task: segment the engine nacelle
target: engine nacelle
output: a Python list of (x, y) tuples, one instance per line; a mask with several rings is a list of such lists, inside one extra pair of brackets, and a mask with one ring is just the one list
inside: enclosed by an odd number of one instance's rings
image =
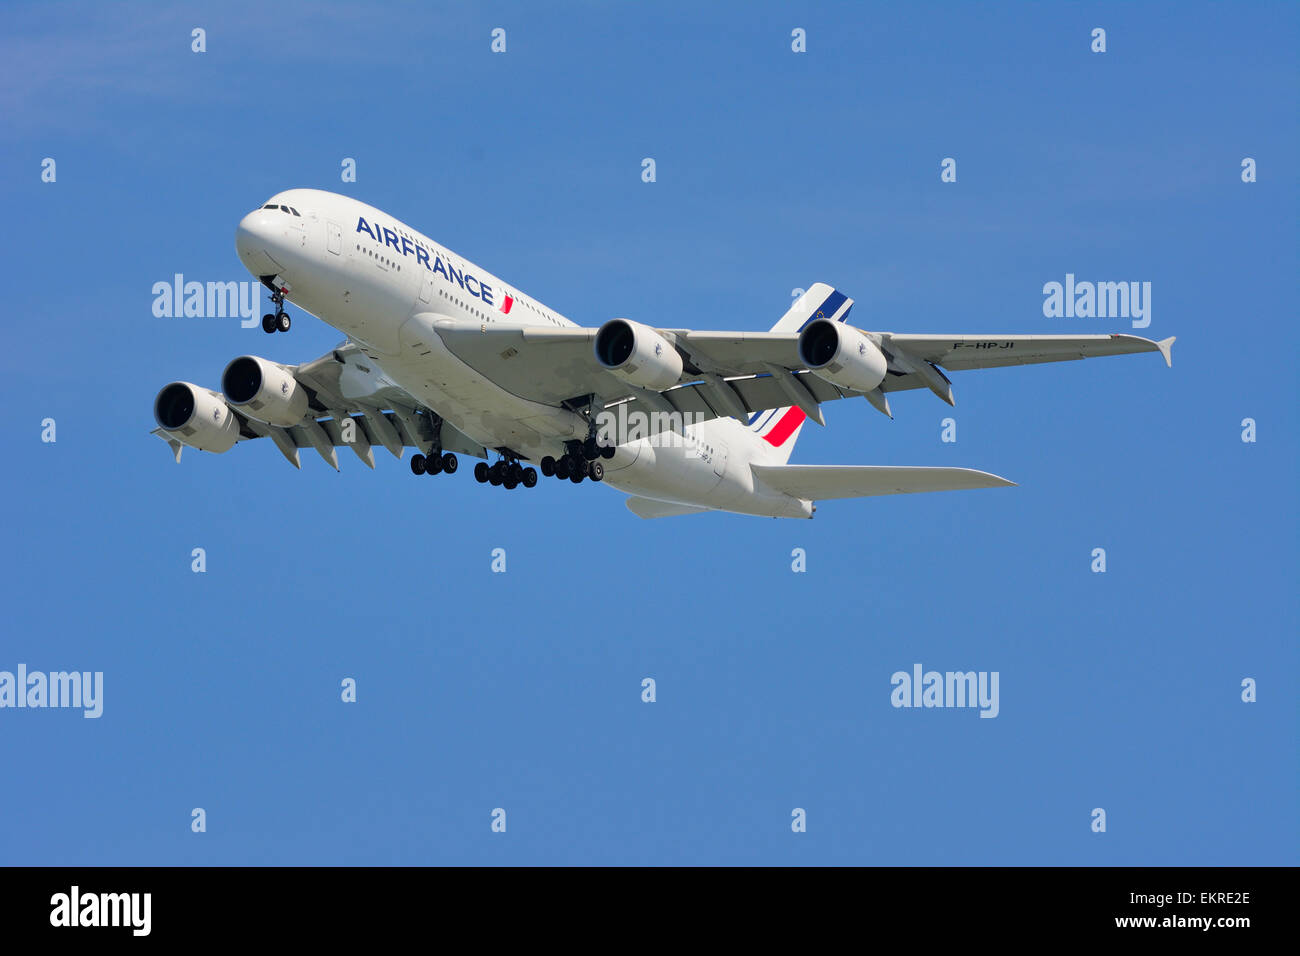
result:
[(817, 319), (805, 327), (798, 339), (798, 353), (803, 364), (820, 377), (836, 386), (862, 392), (870, 392), (883, 382), (887, 373), (888, 361), (883, 353), (871, 338), (859, 329), (826, 319)]
[(238, 439), (241, 430), (238, 418), (219, 393), (185, 382), (173, 382), (163, 388), (155, 399), (154, 412), (157, 423), (168, 436), (186, 445), (214, 453), (226, 452)]
[(290, 371), (279, 365), (258, 357), (245, 355), (235, 359), (227, 366), (222, 376), (222, 388), (228, 401), (245, 415), (270, 425), (288, 427), (301, 423), (308, 409), (309, 396)]
[(642, 324), (625, 319), (612, 319), (600, 327), (595, 338), (594, 349), (596, 360), (605, 368), (631, 384), (655, 390), (665, 389), (677, 383), (683, 372), (683, 361), (675, 347), (656, 331)]

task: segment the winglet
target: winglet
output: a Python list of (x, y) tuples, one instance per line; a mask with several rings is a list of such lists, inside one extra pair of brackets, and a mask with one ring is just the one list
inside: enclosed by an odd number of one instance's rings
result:
[(180, 464), (182, 450), (184, 446), (181, 442), (167, 434), (160, 428), (154, 428), (150, 433), (155, 435), (166, 442), (172, 451), (175, 458), (176, 463)]
[(1176, 339), (1174, 335), (1155, 343), (1165, 360), (1168, 367), (1172, 367), (1172, 361), (1171, 352), (1172, 346)]

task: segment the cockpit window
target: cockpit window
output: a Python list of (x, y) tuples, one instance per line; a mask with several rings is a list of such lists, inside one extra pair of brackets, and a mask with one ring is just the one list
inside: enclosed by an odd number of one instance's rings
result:
[(301, 214), (293, 207), (289, 207), (289, 211), (295, 216), (301, 218)]
[(268, 209), (273, 210), (278, 209), (278, 206), (274, 204), (268, 204), (261, 207), (264, 209)]

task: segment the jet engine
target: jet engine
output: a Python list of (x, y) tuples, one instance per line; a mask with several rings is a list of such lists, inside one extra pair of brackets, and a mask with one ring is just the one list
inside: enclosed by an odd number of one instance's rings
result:
[(594, 347), (595, 356), (600, 365), (631, 384), (651, 389), (662, 390), (676, 384), (683, 373), (683, 361), (675, 347), (656, 331), (642, 324), (625, 319), (612, 319), (600, 327), (595, 338)]
[(806, 326), (798, 338), (798, 353), (803, 364), (821, 378), (839, 387), (862, 392), (870, 392), (883, 382), (887, 373), (888, 361), (880, 349), (868, 335), (857, 328), (825, 319), (817, 319)]
[(245, 415), (270, 425), (288, 427), (301, 423), (308, 409), (309, 396), (290, 371), (282, 366), (259, 357), (246, 355), (235, 359), (227, 366), (222, 376), (222, 388), (228, 401)]
[(169, 437), (189, 446), (215, 453), (226, 452), (238, 439), (241, 430), (238, 418), (219, 393), (185, 382), (172, 382), (159, 392), (154, 405), (155, 418), (159, 426)]

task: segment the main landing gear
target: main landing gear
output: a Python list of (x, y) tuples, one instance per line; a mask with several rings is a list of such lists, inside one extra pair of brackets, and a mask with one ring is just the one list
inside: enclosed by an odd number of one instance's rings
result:
[(434, 450), (427, 456), (418, 453), (411, 458), (410, 465), (412, 472), (416, 475), (454, 474), (458, 468), (458, 461), (455, 455), (451, 453), (439, 454)]
[[(613, 458), (615, 448), (598, 446), (593, 439), (586, 442), (574, 441), (567, 443), (568, 450), (558, 460), (549, 456), (543, 458), (540, 463), (542, 475), (568, 480), (577, 485), (585, 479), (602, 481), (606, 472), (601, 459)], [(513, 490), (518, 487), (533, 488), (538, 484), (538, 469), (523, 465), (512, 455), (507, 452), (494, 464), (481, 461), (474, 465), (473, 472), (476, 482)], [(457, 470), (457, 458), (451, 454), (439, 454), (436, 444), (429, 455), (415, 454), (411, 460), (411, 470), (415, 475), (444, 473), (451, 474)]]
[(567, 442), (568, 451), (558, 459), (547, 456), (541, 460), (540, 467), (543, 475), (547, 477), (555, 477), (561, 480), (567, 479), (575, 484), (579, 484), (586, 478), (596, 481), (602, 481), (604, 477), (604, 467), (600, 459), (611, 459), (615, 453), (615, 447), (598, 445), (594, 438), (589, 438), (584, 442)]
[(538, 480), (535, 468), (522, 466), (514, 459), (503, 459), (491, 465), (483, 461), (476, 464), (474, 470), (475, 479), (480, 483), (486, 483), (496, 486), (503, 486), (510, 491), (522, 484), (526, 488), (534, 487)]
[(284, 295), (282, 290), (272, 290), (271, 299), (275, 307), (275, 312), (264, 314), (262, 321), (263, 331), (269, 334), (277, 332), (288, 332), (291, 326), (291, 321), (290, 317), (283, 307)]

